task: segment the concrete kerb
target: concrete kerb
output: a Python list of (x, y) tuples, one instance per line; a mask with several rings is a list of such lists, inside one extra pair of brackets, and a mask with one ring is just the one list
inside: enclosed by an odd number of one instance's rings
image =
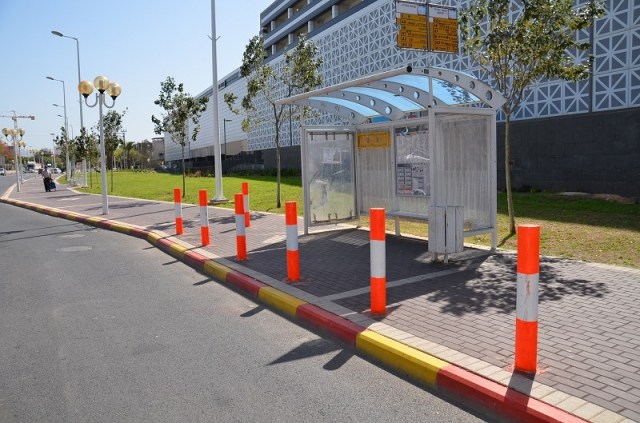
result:
[[(219, 258), (204, 249), (197, 248), (175, 237), (160, 231), (148, 231), (144, 228), (129, 224), (38, 205), (8, 198), (11, 189), (0, 198), (1, 202), (47, 214), (145, 239), (150, 243), (175, 258), (219, 281), (236, 287), (283, 315), (331, 335), (387, 368), (405, 375), (422, 385), (440, 392), (474, 409), (495, 414), (500, 417), (525, 422), (585, 422), (582, 418), (478, 374), (458, 366), (377, 332), (374, 328), (363, 325), (324, 309), (321, 301), (306, 301), (279, 288), (266, 284), (243, 272), (242, 266), (230, 264), (227, 260)], [(358, 319), (363, 322), (371, 319)]]

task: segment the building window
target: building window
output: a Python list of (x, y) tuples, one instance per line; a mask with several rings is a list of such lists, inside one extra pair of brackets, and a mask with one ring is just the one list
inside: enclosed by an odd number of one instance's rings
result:
[(336, 6), (337, 5), (340, 13), (344, 13), (344, 12), (361, 3), (363, 1), (361, 0), (343, 0), (338, 2), (337, 2)]

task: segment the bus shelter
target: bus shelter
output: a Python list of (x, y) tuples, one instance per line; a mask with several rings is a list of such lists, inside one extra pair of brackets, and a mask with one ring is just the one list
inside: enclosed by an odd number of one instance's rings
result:
[(485, 83), (467, 74), (434, 67), (415, 68), (407, 67), (377, 74), (283, 99), (279, 103), (308, 107), (339, 116), (346, 124), (333, 126), (301, 125), (301, 144), (304, 203), (304, 229), (306, 235), (311, 226), (357, 219), (374, 207), (386, 208), (387, 216), (396, 217), (396, 232), (399, 233), (398, 217), (424, 219), (428, 222), (429, 251), (439, 255), (462, 251), (463, 237), (487, 233), (492, 235), (492, 248), (496, 248), (496, 111), (505, 101), (504, 97)]

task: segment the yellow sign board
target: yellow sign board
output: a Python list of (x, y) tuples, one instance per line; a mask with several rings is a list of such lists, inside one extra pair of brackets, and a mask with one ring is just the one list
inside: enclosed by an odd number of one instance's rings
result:
[(428, 41), (427, 20), (426, 15), (413, 14), (409, 13), (398, 13), (396, 19), (398, 27), (397, 42), (398, 47), (403, 48), (421, 49), (426, 50), (428, 47)]
[(435, 51), (454, 53), (458, 53), (458, 36), (457, 13), (456, 8), (447, 7), (443, 6), (429, 5), (429, 28), (430, 50)]
[(454, 53), (458, 53), (458, 42), (457, 11), (455, 7), (428, 4), (425, 0), (396, 0), (397, 46), (403, 48)]
[(357, 142), (358, 148), (386, 147), (390, 147), (390, 135), (388, 131), (378, 132), (362, 133), (358, 134)]

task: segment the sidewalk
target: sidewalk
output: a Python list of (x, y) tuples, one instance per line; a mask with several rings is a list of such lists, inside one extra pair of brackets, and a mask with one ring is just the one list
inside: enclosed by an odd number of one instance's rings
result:
[(209, 207), (211, 245), (200, 249), (199, 207), (183, 204), (185, 234), (175, 238), (173, 203), (109, 197), (110, 214), (103, 217), (100, 196), (75, 193), (59, 183), (57, 192), (43, 193), (41, 179), (25, 181), (20, 193), (10, 192), (1, 201), (144, 238), (153, 244), (224, 283), (233, 284), (294, 319), (327, 331), (353, 345), (357, 351), (446, 395), (456, 397), (464, 404), (513, 421), (581, 421), (572, 416), (595, 422), (640, 422), (640, 270), (542, 257), (540, 272), (539, 322), (539, 372), (533, 379), (512, 373), (515, 323), (515, 254), (502, 252), (490, 254), (485, 250), (466, 248), (464, 253), (450, 257), (449, 264), (431, 263), (426, 241), (387, 235), (387, 313), (383, 317), (369, 315), (369, 248), (367, 231), (344, 227), (299, 237), (301, 282), (287, 282), (284, 216), (253, 212), (247, 235), (248, 261), (238, 262), (235, 258), (235, 223), (233, 210)]

